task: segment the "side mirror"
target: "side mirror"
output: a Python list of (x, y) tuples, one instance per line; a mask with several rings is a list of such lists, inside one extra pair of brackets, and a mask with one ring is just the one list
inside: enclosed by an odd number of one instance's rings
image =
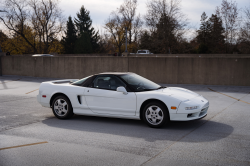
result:
[(128, 93), (124, 87), (122, 86), (118, 87), (117, 88), (117, 92), (121, 92), (126, 95), (128, 94)]

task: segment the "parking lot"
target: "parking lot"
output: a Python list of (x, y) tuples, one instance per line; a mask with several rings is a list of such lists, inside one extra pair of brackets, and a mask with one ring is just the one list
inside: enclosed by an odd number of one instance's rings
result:
[(2, 76), (0, 79), (0, 166), (19, 165), (114, 165), (129, 165), (133, 166), (140, 165), (229, 165), (250, 165), (250, 87), (236, 86), (190, 85), (165, 85), (168, 86), (181, 87), (189, 89), (202, 95), (209, 100), (210, 104), (207, 116), (203, 119), (195, 121), (185, 122), (172, 122), (163, 128), (159, 129), (150, 128), (141, 121), (98, 117), (82, 116), (75, 115), (71, 120), (60, 120), (54, 117), (51, 110), (43, 107), (36, 101), (36, 97), (40, 83), (51, 79), (16, 76)]

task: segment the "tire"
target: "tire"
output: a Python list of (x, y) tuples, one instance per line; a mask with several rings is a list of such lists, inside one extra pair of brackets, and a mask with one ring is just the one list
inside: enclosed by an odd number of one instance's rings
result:
[(59, 96), (57, 97), (53, 100), (52, 109), (54, 115), (59, 119), (68, 119), (72, 117), (74, 115), (73, 110), (71, 103), (67, 97), (63, 96)]
[(153, 128), (159, 128), (163, 126), (168, 122), (169, 122), (169, 113), (167, 107), (163, 104), (159, 102), (149, 102), (143, 109), (143, 119), (145, 123), (149, 126)]

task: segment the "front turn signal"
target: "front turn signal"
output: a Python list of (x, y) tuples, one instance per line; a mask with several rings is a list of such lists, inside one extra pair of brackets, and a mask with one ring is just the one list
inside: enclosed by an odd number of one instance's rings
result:
[(171, 105), (171, 109), (176, 110), (177, 108), (178, 107), (172, 106)]

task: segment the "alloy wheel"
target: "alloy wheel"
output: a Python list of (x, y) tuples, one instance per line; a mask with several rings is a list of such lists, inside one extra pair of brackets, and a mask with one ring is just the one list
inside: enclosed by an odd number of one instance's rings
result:
[(162, 122), (164, 118), (164, 114), (161, 108), (157, 106), (153, 105), (153, 106), (148, 107), (146, 111), (145, 112), (145, 117), (148, 122), (152, 125), (158, 125)]
[(63, 99), (57, 99), (55, 103), (54, 101), (54, 109), (55, 113), (59, 116), (65, 116), (67, 114), (68, 110), (68, 106), (67, 102)]

